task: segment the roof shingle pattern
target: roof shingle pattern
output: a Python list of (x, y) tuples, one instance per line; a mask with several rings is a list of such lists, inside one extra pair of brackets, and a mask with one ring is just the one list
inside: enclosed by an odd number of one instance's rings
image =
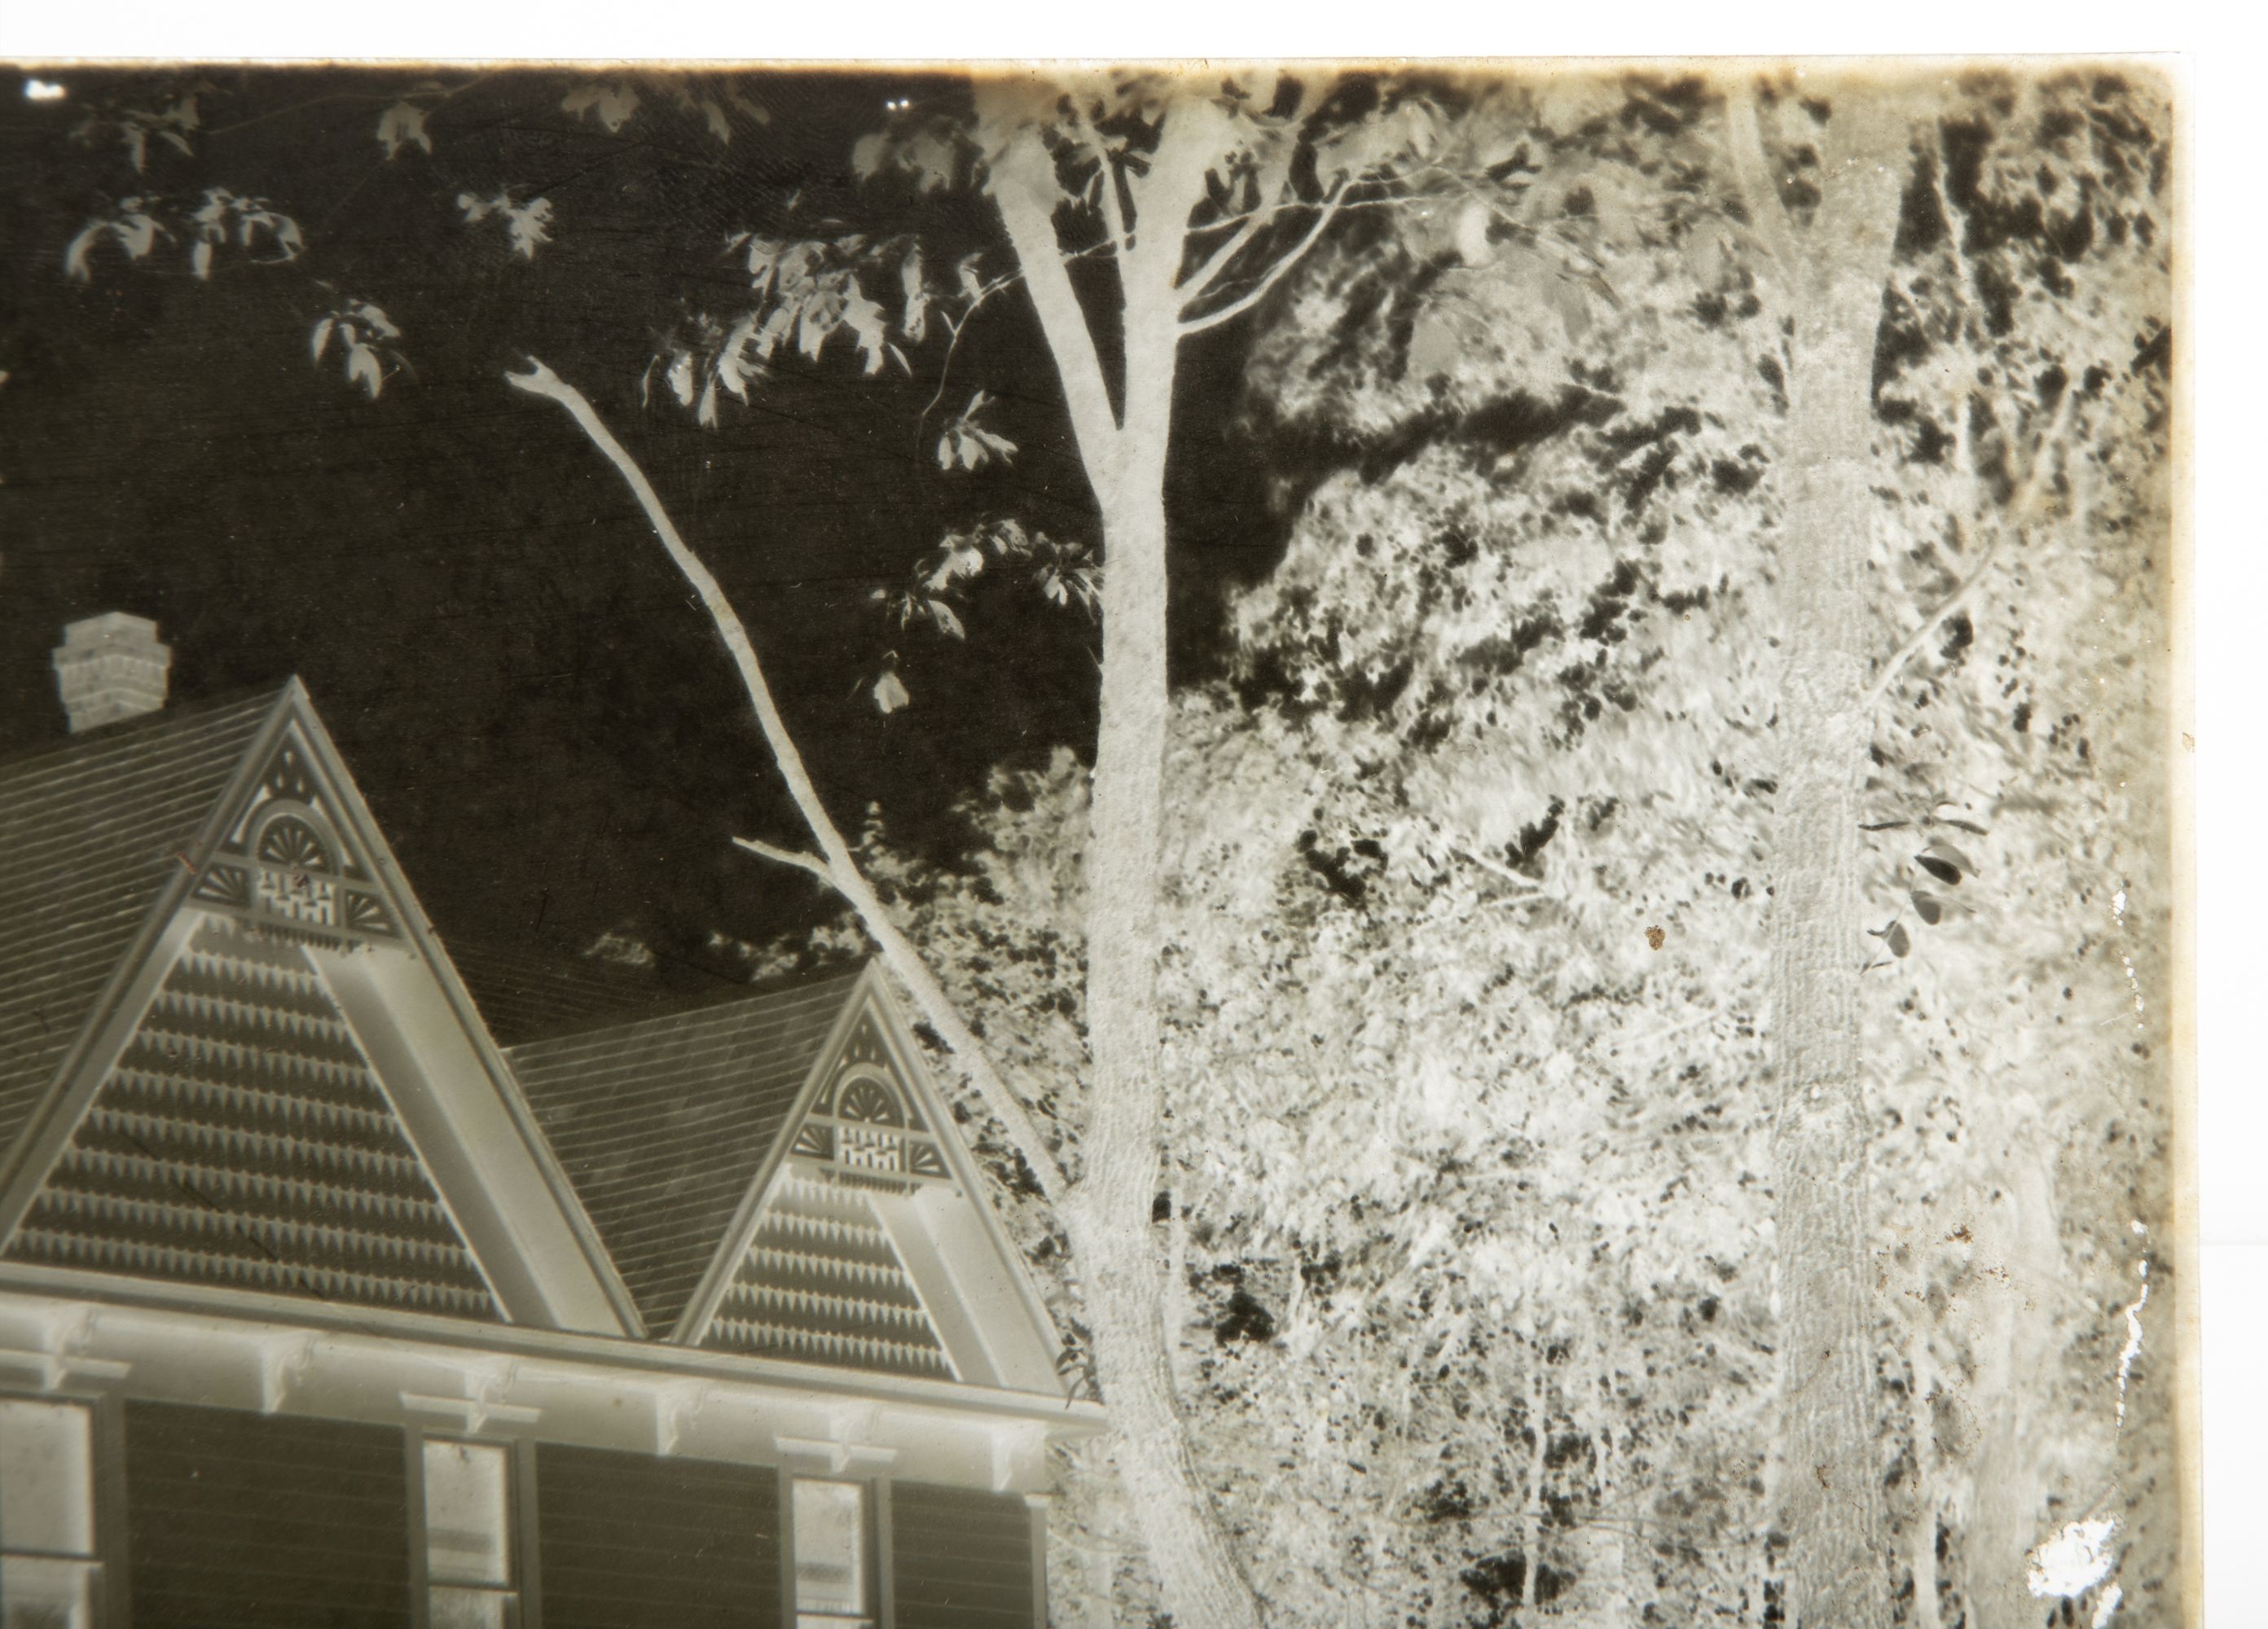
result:
[(171, 881), (186, 881), (199, 858), (193, 850), (252, 744), (281, 701), (278, 689), (210, 708), (184, 708), (83, 736), (0, 767), (0, 1150), (13, 1148), (48, 1092), (55, 1075)]
[(525, 1044), (505, 1053), (540, 1123), (580, 1196), (652, 1336), (674, 1330), (764, 1162), (858, 977), (850, 973), (712, 1008)]

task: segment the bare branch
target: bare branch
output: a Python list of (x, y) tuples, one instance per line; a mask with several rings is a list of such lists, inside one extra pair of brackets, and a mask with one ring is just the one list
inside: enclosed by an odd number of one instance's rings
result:
[(1924, 620), (1920, 627), (1889, 658), (1862, 705), (1869, 714), (1886, 697), (1905, 664), (1922, 650), (1948, 618), (1963, 605), (1990, 571), (2007, 529), (1997, 526), (1973, 570)]
[[(1175, 286), (1184, 291), (1183, 309), (1216, 286), (1237, 253), (1248, 247), (1259, 229), (1284, 216), (1314, 209), (1320, 206), (1292, 196), (1272, 205), (1221, 217), (1189, 229), (1188, 238), (1221, 231), (1232, 231), (1232, 240), (1210, 256), (1204, 263)], [(1367, 209), (1394, 209), (1432, 194), (1403, 191), (1368, 193), (1359, 200), (1342, 197), (1337, 207), (1342, 213)], [(1491, 202), (1488, 205), (1501, 220), (1514, 220)]]
[(2071, 415), (2068, 394), (2050, 423), (2042, 429), (2039, 444), (2021, 485), (2011, 495), (2001, 514), (1992, 519), (1991, 538), (1973, 570), (1926, 619), (1911, 637), (1889, 658), (1864, 701), (1864, 708), (1868, 714), (1885, 699), (1904, 665), (1922, 650), (1945, 620), (1966, 601), (1992, 569), (2002, 543), (2012, 531), (2024, 536), (2038, 506), (2043, 473), (2052, 439)]
[[(1002, 1124), (1012, 1146), (1050, 1203), (1060, 1205), (1069, 1192), (1068, 1181), (1027, 1108), (1003, 1079), (918, 950), (898, 926), (865, 877), (821, 799), (779, 711), (744, 624), (713, 576), (684, 541), (642, 469), (612, 434), (583, 393), (532, 356), (526, 372), (504, 375), (512, 386), (559, 405), (630, 486), (658, 538), (704, 607), (732, 656), (777, 769), (823, 856), (824, 877), (851, 906), (887, 965), (911, 994), (924, 1016), (962, 1066), (984, 1105)], [(736, 840), (742, 848), (812, 870), (811, 858)]]
[[(375, 105), (419, 99), (419, 93), (384, 91), (365, 92), (330, 92), (254, 115), (231, 124), (207, 128), (200, 133), (208, 140), (229, 135), (320, 106), (342, 101), (360, 101)], [(446, 91), (437, 90), (429, 99), (428, 114), (488, 80), (493, 75), (482, 74)]]
[(1523, 892), (1540, 894), (1543, 891), (1542, 884), (1520, 873), (1510, 867), (1469, 846), (1458, 845), (1452, 850), (1459, 856)]
[(1712, 1023), (1721, 1017), (1740, 1016), (1712, 1008), (1684, 1020), (1632, 1036), (1616, 1036), (1609, 1038), (1607, 1044), (1613, 1047), (1636, 1046), (1651, 1044)]
[(1106, 146), (1098, 143), (1100, 170), (1097, 187), (1108, 240), (1119, 253), (1130, 253), (1134, 246), (1119, 191), (1118, 172)]
[[(982, 285), (957, 319), (944, 318), (950, 337), (946, 349), (940, 363), (938, 386), (916, 422), (916, 456), (918, 460), (922, 431), (930, 414), (937, 409), (945, 398), (949, 384), (950, 371), (962, 338), (975, 315), (992, 296), (1023, 282), (1021, 270), (1012, 270)], [(1114, 246), (1106, 242), (1064, 253), (1061, 257), (1066, 263), (1095, 256)]]
[(1183, 309), (1211, 290), (1240, 253), (1255, 238), (1263, 224), (1290, 208), (1299, 207), (1296, 202), (1247, 212), (1230, 237), (1192, 274), (1176, 285), (1185, 291)]
[(1203, 316), (1182, 321), (1177, 331), (1185, 337), (1228, 321), (1254, 307), (1308, 253), (1339, 212), (1344, 189), (1343, 182), (1319, 206), (1316, 217), (1307, 233), (1268, 269), (1258, 283), (1238, 298)]
[(736, 846), (757, 856), (806, 871), (831, 889), (836, 884), (833, 874), (822, 859), (811, 854), (778, 848), (755, 839), (737, 837), (733, 840)]
[(1727, 139), (1735, 174), (1753, 224), (1767, 253), (1783, 276), (1795, 265), (1796, 245), (1792, 224), (1771, 174), (1763, 146), (1753, 85), (1743, 80), (1727, 97)]

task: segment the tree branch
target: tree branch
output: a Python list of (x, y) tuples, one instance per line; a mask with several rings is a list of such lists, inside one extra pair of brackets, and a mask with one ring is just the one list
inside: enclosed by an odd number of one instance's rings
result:
[(736, 836), (733, 840), (736, 846), (757, 856), (806, 871), (831, 889), (836, 885), (833, 875), (823, 859), (811, 854), (778, 848), (755, 839)]
[[(234, 123), (206, 128), (200, 133), (208, 139), (226, 136), (291, 114), (338, 101), (357, 101), (376, 104), (420, 100), (420, 92), (340, 92), (320, 95), (298, 103), (246, 118)], [(430, 113), (494, 76), (483, 74), (445, 91), (436, 87), (422, 94), (431, 103), (424, 111)]]
[(2068, 393), (2051, 422), (2041, 432), (2039, 443), (2021, 486), (2012, 493), (2003, 513), (1992, 521), (1992, 536), (1972, 572), (1924, 620), (1920, 627), (1889, 659), (1864, 701), (1864, 709), (1869, 714), (1886, 697), (1904, 665), (1922, 650), (1942, 622), (1968, 599), (1992, 566), (2001, 544), (2011, 531), (2026, 533), (2042, 488), (2042, 475), (2053, 438), (2071, 417), (2071, 399)]
[(585, 396), (532, 356), (526, 372), (504, 375), (513, 387), (555, 403), (566, 411), (593, 445), (612, 463), (637, 498), (657, 537), (701, 601), (732, 656), (778, 772), (821, 852), (824, 862), (736, 839), (740, 847), (820, 873), (850, 904), (890, 968), (910, 992), (924, 1016), (959, 1060), (984, 1105), (1005, 1126), (1011, 1143), (1050, 1203), (1059, 1205), (1069, 1192), (1068, 1181), (1026, 1107), (995, 1069), (976, 1038), (918, 950), (889, 914), (863, 873), (825, 806), (781, 715), (745, 626), (711, 573), (684, 542), (644, 472), (599, 417)]
[(1771, 173), (1763, 146), (1753, 85), (1744, 80), (1727, 95), (1727, 140), (1735, 175), (1753, 224), (1766, 252), (1782, 275), (1793, 268), (1796, 246), (1793, 225)]
[(2007, 534), (2007, 527), (1995, 526), (1991, 539), (1971, 573), (1928, 615), (1912, 635), (1891, 656), (1864, 701), (1863, 709), (1869, 714), (1886, 697), (1904, 666), (1926, 646), (1948, 617), (1965, 603), (1992, 568), (1999, 547)]
[(1248, 212), (1229, 238), (1189, 275), (1180, 280), (1176, 287), (1185, 290), (1184, 308), (1211, 289), (1232, 261), (1254, 239), (1264, 221), (1270, 221), (1293, 205), (1287, 204)]
[(1253, 307), (1310, 251), (1338, 212), (1345, 188), (1343, 182), (1331, 192), (1319, 207), (1317, 216), (1306, 235), (1271, 266), (1257, 284), (1233, 301), (1200, 317), (1182, 321), (1178, 331), (1184, 338), (1228, 321)]
[[(1013, 270), (983, 284), (957, 319), (945, 319), (950, 336), (946, 352), (940, 363), (938, 385), (932, 396), (917, 416), (916, 429), (916, 458), (919, 459), (923, 428), (930, 414), (944, 400), (949, 382), (950, 371), (962, 338), (976, 313), (992, 296), (1023, 281), (1023, 273)], [(1091, 257), (1113, 246), (1104, 242), (1061, 256), (1067, 262)]]
[(1098, 191), (1100, 206), (1105, 221), (1108, 238), (1118, 254), (1130, 254), (1134, 248), (1134, 241), (1129, 229), (1123, 204), (1119, 195), (1119, 174), (1107, 145), (1098, 140), (1096, 146), (1099, 162)]
[(1528, 893), (1541, 894), (1544, 889), (1540, 882), (1524, 876), (1510, 867), (1469, 846), (1458, 845), (1452, 849), (1456, 855), (1504, 881)]
[[(1116, 469), (1118, 422), (1085, 313), (1071, 283), (1053, 217), (1057, 190), (1053, 157), (1029, 133), (1019, 133), (991, 162), (988, 189), (1000, 215), (1062, 382), (1080, 458), (1093, 481)], [(1095, 496), (1108, 507), (1114, 495), (1098, 490)]]

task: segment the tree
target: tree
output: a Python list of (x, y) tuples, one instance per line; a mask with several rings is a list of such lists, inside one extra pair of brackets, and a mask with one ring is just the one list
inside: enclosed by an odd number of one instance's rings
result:
[[(1600, 942), (1557, 895), (1456, 857), (1440, 823), (1398, 803), (1390, 740), (1322, 718), (1292, 720), (1205, 689), (1178, 701), (1169, 745), (1164, 921), (1170, 1215), (1179, 1398), (1200, 1464), (1239, 1532), (1263, 1596), (1291, 1619), (1504, 1625), (1533, 1606), (1587, 1623), (1635, 1623), (1646, 1605), (1736, 1604), (1751, 1460), (1762, 1443), (1771, 1362), (1759, 1236), (1736, 1203), (1752, 1141), (1738, 1068), (1695, 1068), (1669, 1104), (1641, 1090), (1660, 1042), (1648, 1032), (1689, 1016), (1624, 972), (1625, 921)], [(1060, 948), (1082, 910), (1073, 835), (1083, 827), (1084, 780), (1071, 760), (1005, 782), (974, 814), (989, 839), (971, 872), (939, 871), (879, 848), (869, 866), (960, 998), (976, 1010), (1076, 1009)], [(1107, 1553), (1108, 1531), (1078, 1534), (1083, 1550)], [(1660, 960), (1638, 937), (1633, 972)]]
[(1882, 1564), (1890, 1546), (1877, 1462), (1870, 1126), (1860, 1072), (1859, 796), (1873, 730), (1866, 708), (1870, 637), (1861, 590), (1872, 520), (1872, 380), (1881, 304), (1908, 163), (1911, 121), (1900, 106), (1859, 105), (1849, 96), (1827, 114), (1818, 144), (1818, 204), (1800, 239), (1778, 189), (1754, 180), (1762, 165), (1749, 107), (1735, 102), (1730, 144), (1745, 178), (1743, 196), (1766, 244), (1767, 305), (1785, 311), (1790, 327), (1786, 422), (1780, 453), (1782, 620), (1791, 649), (1784, 673), (1773, 837), (1769, 998), (1778, 1106), (1773, 1163), (1784, 1330), (1782, 1483), (1789, 1532), (1787, 1614), (1792, 1622), (1887, 1629), (1893, 1619)]
[[(1105, 760), (1000, 778), (967, 869), (939, 870), (897, 808), (849, 838), (731, 599), (671, 520), (674, 476), (550, 368), (516, 371), (611, 459), (724, 637), (817, 853), (746, 840), (846, 898), (969, 1074), (989, 1163), (1036, 1255), (1071, 1246), (1075, 1313), (1124, 1424), (1125, 1507), (1182, 1622), (1363, 1611), (1398, 1621), (1821, 1619), (1822, 1556), (1847, 1554), (1852, 1611), (2021, 1622), (2022, 1560), (2049, 1530), (2163, 1468), (2145, 1319), (2129, 1222), (2158, 1227), (2162, 1108), (2123, 1004), (2154, 984), (2156, 810), (2134, 749), (2154, 668), (2136, 656), (2095, 701), (2087, 629), (2156, 627), (2150, 539), (2165, 510), (2163, 113), (2146, 87), (2094, 76), (1935, 91), (1909, 122), (1846, 86), (1764, 88), (1752, 135), (1740, 86), (1609, 76), (1494, 86), (1194, 89), (1138, 76), (1041, 92), (998, 80), (942, 118), (925, 99), (855, 151), (881, 202), (780, 203), (735, 241), (729, 288), (676, 245), (654, 262), (696, 300), (647, 377), (708, 427), (793, 389), (789, 357), (921, 377), (923, 459), (986, 499), (1042, 451), (998, 355), (963, 407), (954, 371), (986, 366), (976, 324), (1027, 293), (1097, 515), (965, 513), (880, 600), (898, 629), (964, 635), (1004, 575), (1072, 608), (1100, 596)], [(1250, 432), (1283, 476), (1284, 561), (1233, 605), (1230, 682), (1167, 692), (1165, 589), (1183, 341), (1265, 316), (1251, 356)], [(271, 180), (160, 187), (136, 179), (78, 243), (86, 268), (165, 257), (204, 293), (284, 264), (336, 274), (309, 327), (316, 363), (391, 412), (423, 328), (379, 279), (343, 274)], [(504, 167), (449, 178), (453, 217), (515, 274), (581, 248), (571, 205)], [(1786, 1311), (1848, 1325), (1801, 1459), (1771, 1465), (1774, 1252)], [(639, 118), (705, 144), (757, 116), (703, 81), (583, 84), (563, 109), (600, 144)], [(451, 88), (376, 95), (383, 173), (451, 153)], [(123, 100), (92, 122), (132, 163), (173, 164), (202, 128), (194, 103)], [(904, 643), (861, 690), (902, 726), (937, 699)], [(2164, 1589), (2163, 1540), (2137, 1494), (2121, 1579), (2138, 1602)], [(1889, 1489), (1888, 1508), (1845, 1523), (1815, 1483)], [(966, 186), (986, 201), (974, 224), (918, 216)], [(1890, 1228), (1856, 1178), (1931, 1229)], [(1853, 1183), (1822, 1192), (1812, 1158), (1840, 1160)]]
[[(1948, 1510), (1967, 1576), (1948, 1582), (1988, 1621), (2028, 1621), (2025, 1559), (2073, 1478), (2040, 1447), (2078, 1438), (2062, 1408), (2107, 1396), (2090, 1345), (2118, 1323), (2096, 1275), (2131, 1255), (2095, 1195), (2129, 1192), (2131, 1167), (2056, 1197), (2027, 1139), (2075, 1140), (2050, 1110), (2023, 1131), (2001, 1102), (2009, 1075), (2121, 1140), (2132, 1116), (2163, 1128), (2144, 1053), (2107, 1045), (2051, 1066), (2035, 1039), (2064, 1027), (2038, 997), (2089, 983), (2101, 862), (2122, 818), (2162, 830), (2134, 801), (2155, 778), (2040, 758), (2021, 693), (2047, 649), (2088, 649), (2080, 612), (2128, 627), (2154, 603), (2149, 539), (2165, 525), (2164, 108), (2153, 88), (2110, 74), (1931, 85), (1920, 107), (1837, 83), (1769, 93), (1771, 142), (1707, 84), (1642, 83), (1535, 99), (1536, 167), (1515, 224), (1596, 250), (1611, 289), (1595, 294), (1484, 233), (1321, 260), (1261, 359), (1264, 410), (1331, 457), (1282, 572), (1243, 608), (1251, 680), (1297, 707), (1382, 720), (1401, 737), (1400, 783), (1450, 826), (1452, 848), (1581, 888), (1553, 862), (1569, 848), (1602, 873), (1629, 819), (1678, 822), (1642, 893), (1617, 877), (1602, 903), (1662, 915), (1674, 943), (1692, 902), (1657, 892), (1704, 854), (1702, 883), (1771, 902), (1771, 922), (1712, 925), (1711, 1006), (1752, 1014), (1774, 1047), (1782, 1310), (1834, 1326), (1788, 1368), (1789, 1613), (1831, 1622), (1887, 1620), (1889, 1518), (1870, 1504), (1885, 1472), (1881, 1262), (1929, 1252), (1865, 1198), (1885, 1168), (1903, 1198), (1943, 1204), (1972, 1183), (1988, 1220), (2022, 1225), (1967, 1258), (1949, 1280), (1981, 1317), (1967, 1349), (2007, 1426), (1933, 1462), (1939, 1478), (1979, 1477)], [(2146, 742), (2157, 681), (2128, 667), (2065, 715), (2064, 752), (2087, 730)], [(1885, 1138), (1934, 1100), (1984, 1133), (1988, 1156)], [(1988, 831), (2008, 838), (2023, 906), (1977, 887), (1974, 851)], [(2055, 1209), (2087, 1213), (2092, 1264), (2080, 1280), (2055, 1246)], [(1966, 932), (1980, 908), (2026, 938), (2006, 961)], [(2009, 1263), (2083, 1318), (1994, 1292)], [(1913, 1520), (1912, 1574), (1936, 1573), (1935, 1515)], [(1924, 1011), (1961, 1038), (1930, 1041), (1886, 1016)], [(1772, 947), (1772, 974), (1731, 958), (1730, 946)], [(1512, 322), (1522, 343), (1509, 355), (1476, 346)], [(2036, 1407), (2059, 1425), (2029, 1439), (2017, 1421)], [(2132, 1216), (2162, 1219), (2162, 1204), (2135, 1192)]]
[[(1874, 708), (1955, 607), (1942, 603), (1897, 649), (1878, 656), (1863, 590), (1873, 530), (1885, 311), (1896, 311), (1891, 262), (1913, 168), (1914, 106), (1894, 88), (1798, 110), (1815, 123), (1816, 174), (1768, 170), (1751, 104), (1734, 101), (1729, 144), (1790, 322), (1782, 551), (1790, 650), (1777, 816), (1772, 994), (1781, 1102), (1776, 1158), (1783, 1293), (1787, 1307), (1792, 1607), (1798, 1620), (1889, 1624), (1880, 1578), (1889, 1526), (1876, 1493), (1872, 1220), (1867, 1208), (1874, 1143), (1859, 1062), (1865, 956), (1857, 954), (1862, 825), (1862, 800), (1878, 752)], [(2098, 346), (2105, 272), (2129, 321), (2139, 312), (2118, 245), (2089, 265), (2094, 211), (2126, 208), (2150, 196), (2154, 139), (2120, 107), (2124, 84), (2081, 84), (2068, 80), (2028, 113), (2064, 173), (2039, 165), (2034, 234), (1993, 224), (1993, 209), (2021, 209), (2020, 198), (1970, 196), (1955, 255), (1981, 257), (1966, 279), (1983, 310), (1953, 317), (1955, 343), (1985, 353), (1976, 382), (2002, 386), (1999, 401), (1969, 389), (1973, 487), (1940, 499), (1954, 535), (1974, 527), (1989, 539), (1960, 595), (1984, 574), (2003, 538), (2045, 524), (2088, 525), (2100, 500), (2086, 459), (2068, 456), (2103, 433), (2146, 441), (2148, 422), (2118, 415), (2148, 400), (2147, 385), (2113, 396), (2066, 391), (2051, 375)], [(1973, 1583), (1983, 1622), (2016, 1624), (2029, 1615), (2017, 1559), (2032, 1548), (2034, 1513), (1995, 1493), (1984, 1500), (1977, 1533), (1988, 1561)], [(2033, 274), (2062, 305), (2062, 332), (2035, 327), (2011, 355), (2010, 269)], [(2015, 99), (2001, 85), (1971, 121), (1948, 120), (1945, 144), (1962, 155), (2016, 119)], [(1963, 853), (1939, 837), (1915, 861), (1933, 878), (1956, 885), (1969, 868)], [(1800, 236), (1789, 210), (1790, 183), (1808, 180), (1816, 203)], [(2043, 1202), (2036, 1179), (2017, 1185), (2019, 1212), (2036, 1229)], [(2040, 1258), (2004, 1239), (2010, 1259)], [(1933, 900), (1917, 892), (1916, 908), (1927, 921)], [(2010, 256), (2007, 238), (2037, 238)]]

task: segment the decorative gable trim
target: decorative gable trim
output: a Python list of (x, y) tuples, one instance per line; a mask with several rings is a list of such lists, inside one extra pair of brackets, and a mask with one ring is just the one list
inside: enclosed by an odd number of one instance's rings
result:
[[(303, 687), (296, 678), (285, 684), (194, 845), (180, 855), (181, 875), (167, 884), (50, 1087), (48, 1103), (19, 1142), (0, 1197), (0, 1242), (12, 1240), (197, 924), (219, 918), (313, 958), (349, 1030), (401, 1115), (437, 1189), (479, 1222), (475, 1250), (509, 1317), (601, 1334), (644, 1333), (627, 1290), (414, 896)], [(426, 1065), (438, 1053), (448, 1060), (438, 1077)]]
[(297, 719), (287, 719), (279, 740), (269, 747), (249, 793), (240, 796), (190, 892), (191, 899), (277, 935), (332, 946), (401, 940), (401, 914), (355, 831), (338, 786), (350, 783), (342, 771), (323, 774), (307, 728)]
[(873, 1015), (858, 1015), (840, 1053), (831, 1060), (832, 1068), (817, 1077), (817, 1089), (791, 1144), (790, 1157), (825, 1173), (880, 1187), (905, 1190), (925, 1182), (954, 1182), (940, 1141), (940, 1133), (899, 1078)]
[(957, 1134), (877, 966), (870, 965), (852, 988), (792, 1109), (785, 1132), (765, 1159), (671, 1339), (678, 1345), (721, 1346), (887, 1372), (949, 1375), (964, 1382), (1060, 1394), (1053, 1361), (1061, 1340), (991, 1207), (980, 1173)]
[[(286, 686), (285, 705), (301, 725), (311, 764), (328, 789), (342, 829), (354, 834), (370, 877), (384, 896), (402, 943), (430, 972), (458, 1034), (468, 1043), (497, 1101), (503, 1105), (519, 1148), (533, 1164), (543, 1192), (571, 1236), (582, 1270), (593, 1277), (608, 1316), (600, 1317), (596, 1308), (556, 1310), (544, 1321), (598, 1332), (644, 1335), (643, 1321), (579, 1199), (541, 1133), (514, 1078), (409, 885), (397, 862), (300, 682), (295, 678)], [(350, 956), (342, 965), (358, 972), (376, 965)], [(264, 752), (253, 760), (266, 767), (270, 756)], [(341, 988), (353, 1007), (355, 992)]]
[(865, 1002), (871, 969), (853, 987), (815, 1056), (784, 1122), (792, 1129), (774, 1140), (744, 1194), (720, 1244), (667, 1339), (677, 1345), (697, 1346), (702, 1342), (726, 1291), (752, 1247), (766, 1198), (799, 1136), (801, 1123), (830, 1076)]

